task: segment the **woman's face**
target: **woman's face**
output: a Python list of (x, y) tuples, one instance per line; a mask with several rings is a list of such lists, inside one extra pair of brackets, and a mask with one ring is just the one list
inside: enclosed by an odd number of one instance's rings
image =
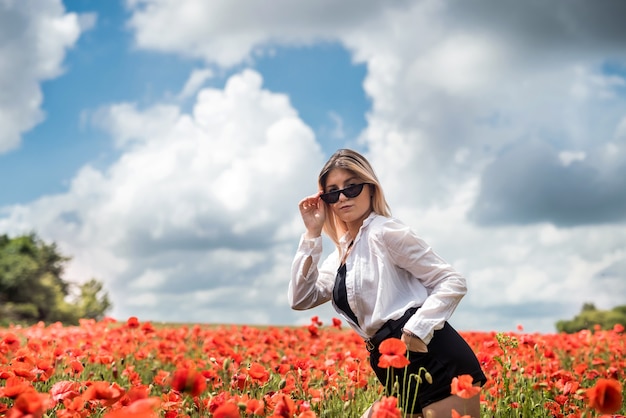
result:
[[(346, 197), (343, 193), (340, 193), (338, 201), (329, 205), (331, 209), (338, 218), (346, 223), (350, 229), (360, 227), (363, 221), (370, 213), (372, 209), (370, 186), (366, 184), (358, 196), (351, 198)], [(350, 186), (364, 183), (351, 172), (340, 168), (335, 168), (330, 171), (326, 178), (326, 183), (324, 193), (345, 189)]]

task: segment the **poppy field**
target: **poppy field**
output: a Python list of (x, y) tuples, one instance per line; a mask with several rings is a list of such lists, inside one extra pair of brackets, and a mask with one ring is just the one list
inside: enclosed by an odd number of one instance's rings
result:
[[(401, 402), (394, 394), (384, 394), (369, 365), (368, 354), (361, 339), (334, 317), (327, 326), (314, 316), (307, 327), (276, 327), (188, 325), (157, 325), (134, 318), (119, 322), (109, 318), (99, 321), (83, 320), (79, 326), (46, 325), (0, 328), (0, 416), (37, 418), (128, 417), (281, 417), (286, 418), (359, 417), (374, 400), (379, 400), (373, 417), (402, 417)], [(625, 327), (617, 325), (613, 330), (582, 331), (574, 334), (529, 334), (522, 331), (504, 333), (488, 332), (461, 332), (476, 353), (489, 380), (480, 393), (483, 417), (621, 417), (625, 412), (623, 398), (626, 358)], [(453, 383), (450, 392), (462, 397), (474, 395), (470, 376), (459, 376)], [(384, 358), (392, 368), (402, 354), (391, 351)], [(452, 417), (463, 417), (463, 411), (454, 411)], [(415, 379), (433, 378), (427, 373)]]

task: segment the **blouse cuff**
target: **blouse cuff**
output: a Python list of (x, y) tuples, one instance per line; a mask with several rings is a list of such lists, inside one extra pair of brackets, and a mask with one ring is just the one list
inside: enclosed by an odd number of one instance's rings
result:
[(299, 245), (298, 251), (302, 251), (302, 252), (307, 254), (310, 255), (312, 251), (316, 247), (321, 243), (322, 239), (321, 235), (315, 238), (305, 238), (305, 234), (302, 234)]
[(432, 339), (434, 335), (434, 330), (428, 330), (416, 326), (414, 319), (412, 322), (413, 316), (407, 322), (403, 328), (419, 337), (424, 343), (428, 345)]

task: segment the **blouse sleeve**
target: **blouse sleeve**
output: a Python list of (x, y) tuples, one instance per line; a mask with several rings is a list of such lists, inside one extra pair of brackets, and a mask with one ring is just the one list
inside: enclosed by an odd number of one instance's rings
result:
[(431, 247), (408, 227), (397, 221), (388, 223), (383, 234), (383, 239), (390, 256), (395, 265), (408, 271), (425, 286), (428, 292), (428, 296), (420, 308), (407, 322), (404, 327), (418, 336), (427, 344), (432, 338), (434, 331), (442, 328), (445, 322), (449, 319), (467, 290), (465, 278), (433, 251)]
[[(288, 299), (293, 310), (303, 310), (312, 308), (331, 300), (337, 267), (337, 251), (333, 252), (318, 269), (322, 253), (322, 236), (312, 239), (307, 239), (302, 236), (300, 240), (296, 254), (292, 263), (291, 274), (291, 278), (288, 290)], [(311, 256), (311, 264), (306, 275), (303, 273), (306, 260)]]

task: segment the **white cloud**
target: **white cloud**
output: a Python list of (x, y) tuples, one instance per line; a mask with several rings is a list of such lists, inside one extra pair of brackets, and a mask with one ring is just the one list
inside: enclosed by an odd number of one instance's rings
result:
[(568, 166), (576, 161), (584, 161), (586, 157), (585, 153), (581, 151), (569, 151), (561, 151), (558, 155), (559, 160), (564, 166)]
[(497, 70), (502, 67), (501, 62), (507, 60), (508, 56), (493, 39), (459, 34), (443, 39), (438, 43), (433, 45), (427, 50), (421, 53), (409, 67), (407, 73), (407, 78), (410, 84), (426, 84), (452, 95), (462, 95), (473, 92), (482, 92), (490, 86), (493, 81), (490, 77)]
[[(373, 105), (360, 141), (379, 175), (394, 211), (468, 278), (470, 290), (452, 321), (461, 329), (511, 329), (520, 323), (528, 330), (552, 331), (556, 320), (574, 316), (585, 302), (602, 301), (606, 306), (623, 304), (625, 258), (624, 197), (626, 166), (624, 73), (605, 71), (608, 62), (626, 67), (624, 3), (608, 1), (601, 6), (582, 1), (558, 1), (547, 7), (542, 0), (531, 0), (505, 6), (498, 0), (454, 4), (435, 0), (416, 2), (315, 1), (262, 3), (240, 1), (127, 0), (137, 47), (191, 57), (227, 67), (247, 62), (256, 54), (270, 53), (273, 45), (303, 45), (325, 40), (341, 42), (368, 71), (363, 85)], [(72, 272), (81, 278), (93, 274), (110, 282), (118, 316), (138, 314), (155, 319), (195, 321), (286, 322), (298, 317), (287, 308), (285, 293), (291, 255), (302, 227), (294, 204), (316, 186), (315, 177), (325, 158), (310, 129), (303, 124), (287, 96), (262, 90), (262, 78), (255, 71), (244, 71), (229, 79), (224, 89), (201, 89), (189, 115), (176, 106), (157, 104), (144, 109), (126, 102), (99, 111), (98, 122), (109, 130), (122, 156), (105, 170), (81, 169), (66, 194), (43, 198), (30, 205), (3, 209), (0, 228), (34, 228), (61, 243), (75, 257)], [(193, 73), (181, 94), (188, 98), (210, 74)], [(132, 285), (134, 300), (127, 299)]]
[(239, 0), (221, 0), (209, 2), (202, 0), (126, 0), (126, 5), (132, 13), (129, 25), (135, 32), (135, 41), (138, 47), (200, 58), (213, 63), (230, 66), (252, 58), (254, 50), (260, 45), (274, 43), (296, 45), (308, 45), (321, 40), (332, 40), (337, 38), (337, 34), (376, 19), (389, 8), (404, 8), (409, 1), (400, 0), (391, 5), (372, 0), (345, 0), (337, 3), (331, 0), (294, 2), (287, 0), (277, 0), (269, 4), (264, 2)]
[[(624, 76), (603, 74), (601, 68), (608, 58), (624, 61), (626, 55), (615, 48), (625, 31), (603, 32), (602, 24), (615, 28), (615, 19), (604, 13), (604, 23), (581, 12), (573, 17), (574, 26), (552, 25), (559, 14), (556, 9), (542, 8), (547, 26), (535, 30), (555, 33), (548, 39), (517, 25), (507, 26), (508, 15), (492, 2), (480, 2), (492, 19), (463, 10), (421, 1), (408, 13), (384, 20), (366, 35), (356, 32), (345, 38), (346, 44), (369, 65), (365, 86), (373, 102), (366, 131), (361, 138), (383, 183), (395, 213), (417, 229), (436, 249), (468, 277), (470, 290), (453, 321), (464, 328), (513, 329), (519, 322), (528, 329), (553, 330), (557, 319), (571, 318), (586, 301), (601, 300), (609, 306), (621, 304), (624, 288), (598, 285), (597, 278), (608, 265), (619, 265), (626, 240), (623, 225), (625, 177), (624, 142), (614, 140), (626, 110), (626, 100), (621, 92)], [(505, 205), (506, 223), (485, 228), (471, 223), (465, 216), (479, 203)], [(568, 216), (588, 226), (557, 228), (543, 220), (560, 224), (568, 222)], [(524, 21), (538, 10), (526, 4), (516, 17)], [(494, 199), (484, 199), (491, 181), (501, 185)], [(521, 152), (534, 142), (543, 143), (537, 154)], [(567, 157), (569, 169), (551, 170), (561, 165), (559, 158)], [(586, 45), (567, 42), (583, 35)], [(533, 205), (545, 200), (555, 202), (552, 206)], [(585, 94), (573, 94), (577, 86), (584, 86)], [(576, 155), (566, 153), (575, 148)]]
[[(208, 319), (198, 314), (207, 300), (217, 300), (230, 307), (233, 320), (247, 321), (238, 303), (260, 312), (278, 292), (285, 294), (289, 268), (285, 260), (290, 257), (301, 229), (296, 227), (297, 203), (302, 196), (316, 191), (310, 176), (323, 162), (321, 151), (310, 130), (299, 118), (286, 97), (263, 90), (261, 76), (252, 70), (231, 76), (223, 90), (205, 89), (199, 93), (192, 114), (185, 114), (173, 106), (158, 106), (142, 110), (130, 104), (119, 104), (100, 111), (99, 122), (108, 127), (121, 152), (121, 157), (103, 172), (87, 166), (76, 175), (67, 193), (43, 198), (30, 204), (7, 209), (8, 216), (0, 219), (0, 229), (16, 232), (23, 227), (35, 228), (44, 239), (53, 238), (74, 259), (68, 272), (71, 277), (97, 277), (104, 281), (115, 302), (114, 315), (132, 316), (138, 300), (147, 305), (143, 315), (155, 314), (153, 319), (181, 319), (200, 321)], [(233, 298), (230, 302), (219, 298), (224, 286), (232, 289), (225, 296)], [(176, 310), (162, 308), (170, 303), (177, 303)], [(271, 315), (256, 313), (259, 319)], [(282, 307), (288, 309), (285, 298)], [(266, 280), (257, 281), (266, 274)]]
[(212, 70), (204, 68), (205, 69), (197, 69), (193, 70), (178, 97), (179, 100), (183, 100), (188, 98), (192, 96), (201, 88), (204, 83), (214, 75)]
[(42, 109), (43, 96), (41, 89), (42, 82), (59, 76), (63, 71), (63, 62), (67, 50), (73, 47), (82, 32), (90, 28), (96, 22), (93, 15), (78, 15), (74, 13), (66, 13), (60, 0), (20, 0), (0, 3), (0, 153), (6, 152), (19, 146), (22, 134), (31, 129), (43, 120), (45, 115)]
[[(373, 103), (368, 126), (362, 140), (381, 161), (381, 170), (391, 169), (388, 176), (395, 178), (409, 165), (414, 172), (418, 198), (408, 203), (420, 204), (446, 198), (459, 175), (476, 175), (504, 149), (525, 137), (559, 136), (568, 148), (587, 152), (580, 143), (590, 146), (589, 136), (606, 141), (626, 109), (625, 103), (617, 92), (625, 82), (622, 76), (601, 74), (602, 65), (608, 60), (626, 58), (619, 41), (626, 35), (618, 17), (624, 6), (617, 2), (609, 2), (603, 7), (591, 7), (582, 2), (571, 4), (557, 3), (547, 8), (539, 1), (527, 2), (512, 14), (496, 1), (485, 0), (476, 5), (451, 5), (436, 1), (383, 3), (377, 2), (343, 3), (299, 2), (297, 9), (287, 2), (274, 3), (272, 8), (256, 3), (234, 1), (205, 3), (197, 0), (173, 1), (136, 0), (127, 2), (132, 14), (131, 23), (139, 47), (188, 55), (228, 66), (248, 60), (252, 51), (273, 44), (307, 44), (323, 39), (339, 41), (353, 52), (355, 60), (366, 63), (368, 71), (364, 86)], [(450, 153), (457, 155), (462, 148), (462, 163), (449, 165)], [(160, 30), (166, 17), (172, 28), (165, 37)], [(437, 170), (444, 163), (448, 170)], [(398, 164), (398, 155), (405, 159)]]

